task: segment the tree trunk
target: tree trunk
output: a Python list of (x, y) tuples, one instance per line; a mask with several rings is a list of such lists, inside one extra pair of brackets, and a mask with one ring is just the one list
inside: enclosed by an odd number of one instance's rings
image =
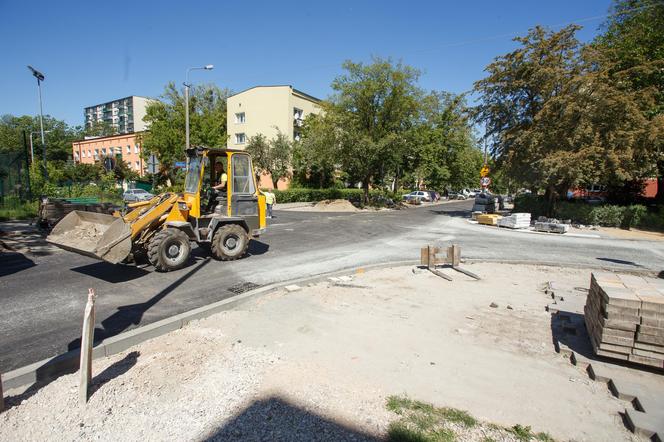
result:
[(279, 178), (278, 178), (275, 180), (273, 176), (274, 175), (271, 175), (272, 179), (273, 187), (275, 190), (278, 190), (278, 186)]
[(657, 167), (658, 171), (657, 182), (657, 192), (655, 197), (655, 201), (659, 204), (664, 204), (664, 161), (659, 161)]
[(555, 186), (549, 185), (546, 189), (544, 197), (546, 202), (546, 216), (550, 218), (554, 216), (556, 193)]
[(362, 181), (362, 186), (364, 193), (363, 195), (364, 205), (368, 205), (369, 203), (369, 190), (370, 178), (368, 177)]

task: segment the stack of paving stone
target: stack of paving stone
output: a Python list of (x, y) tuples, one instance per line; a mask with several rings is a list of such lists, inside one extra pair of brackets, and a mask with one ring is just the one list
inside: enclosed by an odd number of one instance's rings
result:
[(621, 275), (605, 272), (594, 272), (591, 277), (591, 284), (585, 307), (585, 322), (594, 352), (599, 355), (656, 367), (664, 368), (664, 280), (630, 275)]
[(530, 222), (531, 218), (530, 213), (515, 213), (504, 217), (498, 221), (498, 227), (504, 227), (514, 229), (519, 229), (526, 228), (530, 227)]
[(569, 229), (569, 225), (556, 222), (538, 221), (534, 223), (534, 228), (536, 231), (552, 233), (558, 233), (562, 234), (567, 233)]

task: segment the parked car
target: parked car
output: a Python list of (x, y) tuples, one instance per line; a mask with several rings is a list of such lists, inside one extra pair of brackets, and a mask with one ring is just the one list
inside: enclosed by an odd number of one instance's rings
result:
[(146, 201), (151, 199), (155, 196), (143, 189), (129, 189), (123, 193), (123, 200), (126, 202), (135, 202)]
[(430, 193), (427, 191), (414, 191), (408, 194), (404, 195), (403, 196), (403, 200), (408, 201), (415, 199), (419, 200), (420, 201), (431, 202), (432, 200)]
[(462, 191), (449, 191), (448, 194), (448, 199), (451, 200), (465, 200), (469, 197)]

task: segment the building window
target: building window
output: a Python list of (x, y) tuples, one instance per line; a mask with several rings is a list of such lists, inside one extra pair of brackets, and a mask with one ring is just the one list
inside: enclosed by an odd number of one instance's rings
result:
[(88, 158), (92, 157), (92, 155), (91, 150), (88, 150), (87, 152), (87, 156)]
[(135, 161), (135, 166), (136, 170), (140, 170), (140, 163), (139, 161)]
[(126, 146), (127, 154), (130, 154), (131, 152), (131, 146), (129, 145)]
[(246, 138), (245, 133), (236, 133), (235, 136), (236, 140), (236, 144), (243, 144), (246, 142)]
[(299, 141), (301, 139), (301, 135), (299, 131), (294, 131), (293, 134), (293, 138), (295, 141)]
[(241, 112), (239, 113), (235, 113), (235, 123), (238, 124), (245, 123), (245, 112)]
[(138, 154), (139, 152), (139, 144), (137, 144), (139, 143), (135, 144), (134, 149), (134, 153)]
[(79, 161), (80, 158), (78, 153), (76, 151), (74, 154), (74, 159), (75, 161)]
[(106, 155), (106, 148), (102, 148), (102, 154), (105, 155)]
[(301, 120), (303, 117), (303, 110), (298, 108), (294, 108), (293, 111), (293, 115), (295, 119), (297, 119)]

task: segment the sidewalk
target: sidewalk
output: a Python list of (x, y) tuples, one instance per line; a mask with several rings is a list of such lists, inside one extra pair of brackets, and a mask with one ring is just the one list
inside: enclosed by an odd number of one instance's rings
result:
[[(544, 431), (559, 440), (640, 440), (626, 430), (618, 415), (627, 405), (555, 352), (552, 342), (551, 316), (543, 308), (551, 299), (538, 289), (542, 283), (553, 280), (569, 296), (582, 296), (573, 287), (588, 285), (588, 270), (496, 264), (467, 264), (463, 266), (484, 278), (477, 282), (451, 270), (452, 282), (410, 267), (389, 268), (275, 292), (137, 346), (130, 351), (93, 362), (93, 393), (86, 407), (77, 405), (77, 374), (65, 376), (38, 390), (6, 391), (8, 409), (1, 417), (0, 440), (45, 440), (56, 434), (63, 440), (95, 440), (113, 435), (114, 440), (363, 440), (385, 437), (388, 425), (400, 417), (386, 409), (386, 398), (392, 394), (467, 411), (478, 419), (506, 426), (531, 426), (534, 432)], [(664, 392), (664, 380), (654, 374), (650, 389)], [(463, 440), (482, 441), (481, 435)]]

